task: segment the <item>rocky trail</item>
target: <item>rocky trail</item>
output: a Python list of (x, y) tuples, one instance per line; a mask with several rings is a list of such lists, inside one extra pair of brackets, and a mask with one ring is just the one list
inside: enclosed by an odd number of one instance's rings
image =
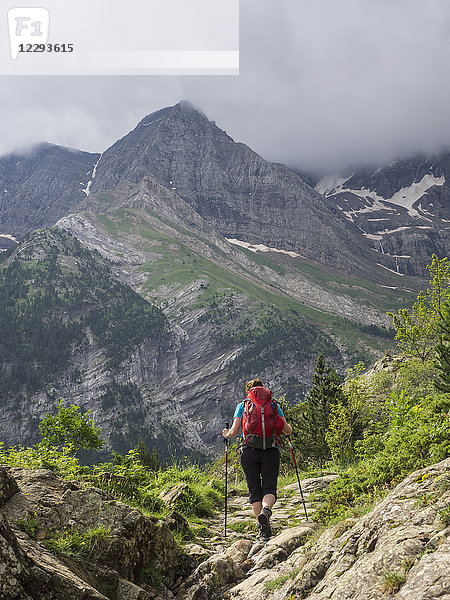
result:
[[(0, 599), (5, 600), (261, 600), (383, 600), (392, 598), (406, 600), (450, 600), (450, 458), (410, 475), (364, 516), (343, 521), (326, 529), (319, 529), (313, 520), (305, 521), (297, 483), (282, 488), (273, 515), (274, 536), (266, 543), (258, 542), (250, 524), (254, 521), (244, 492), (238, 491), (230, 495), (227, 539), (223, 535), (223, 515), (205, 522), (204, 536), (199, 535), (180, 552), (171, 532), (177, 521), (176, 509), (164, 522), (145, 516), (139, 511), (117, 501), (101, 490), (61, 480), (50, 471), (0, 468)], [(109, 534), (96, 538), (83, 562), (52, 554), (44, 546), (49, 531), (56, 538), (69, 538), (76, 531), (87, 532), (103, 528)], [(324, 489), (335, 475), (301, 481), (309, 515), (313, 517), (314, 507), (308, 498), (313, 491)]]
[[(214, 553), (200, 564), (190, 577), (183, 583), (177, 594), (177, 599), (196, 600), (383, 600), (390, 598), (409, 600), (450, 600), (450, 458), (437, 464), (412, 474), (401, 483), (383, 500), (364, 516), (345, 520), (322, 531), (312, 521), (302, 520), (302, 505), (294, 483), (281, 489), (280, 498), (274, 511), (274, 536), (266, 543), (255, 541), (255, 535), (232, 533), (229, 541), (239, 538), (228, 547), (220, 544), (218, 536), (211, 538), (217, 542)], [(251, 519), (250, 510), (245, 506), (246, 498), (238, 495), (230, 502), (231, 525)], [(309, 516), (314, 514), (314, 507), (307, 501), (311, 492), (325, 488), (335, 476), (302, 481)]]
[[(217, 551), (223, 550), (230, 542), (240, 539), (254, 540), (256, 536), (256, 523), (251, 506), (248, 501), (248, 495), (245, 490), (231, 487), (228, 500), (227, 525), (227, 540), (224, 539), (224, 519), (223, 512), (208, 522), (209, 533), (214, 532), (213, 536), (208, 535), (204, 540), (205, 544)], [(300, 493), (298, 482), (283, 486), (279, 490), (277, 502), (274, 508), (271, 523), (273, 538), (285, 530), (305, 522), (306, 518)], [(301, 484), (308, 518), (311, 522), (317, 505), (310, 502), (309, 498), (312, 493), (324, 490), (338, 475), (326, 475), (326, 476), (301, 480)]]

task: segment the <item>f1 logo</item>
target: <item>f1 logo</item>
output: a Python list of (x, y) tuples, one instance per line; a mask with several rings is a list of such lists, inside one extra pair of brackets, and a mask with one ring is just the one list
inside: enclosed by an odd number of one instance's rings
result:
[(28, 7), (30, 8), (23, 7), (21, 8), (13, 8), (8, 11), (8, 19), (10, 43), (11, 57), (14, 61), (17, 57), (22, 44), (46, 44), (48, 40), (50, 15), (46, 8)]

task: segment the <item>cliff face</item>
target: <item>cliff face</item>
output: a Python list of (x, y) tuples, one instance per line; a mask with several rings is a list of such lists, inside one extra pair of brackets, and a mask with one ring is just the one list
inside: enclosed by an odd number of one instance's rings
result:
[(185, 451), (200, 456), (207, 452), (193, 422), (172, 392), (173, 386), (166, 386), (176, 372), (176, 352), (179, 342), (163, 312), (149, 303), (115, 278), (104, 259), (84, 248), (73, 238), (61, 230), (45, 230), (35, 233), (22, 243), (2, 269), (0, 282), (1, 326), (4, 336), (1, 347), (1, 401), (3, 418), (0, 426), (1, 438), (9, 444), (37, 442), (37, 424), (45, 414), (53, 412), (58, 398), (64, 398), (92, 411), (96, 423), (101, 427), (107, 448), (126, 452), (142, 438), (150, 446), (156, 446), (163, 456)]
[[(162, 458), (183, 455), (200, 458), (214, 448), (224, 421), (230, 419), (249, 373), (260, 373), (278, 396), (287, 392), (291, 401), (300, 401), (309, 382), (318, 352), (323, 351), (339, 368), (346, 361), (329, 335), (302, 317), (297, 303), (280, 298), (248, 272), (248, 257), (235, 264), (233, 255), (241, 253), (211, 229), (201, 243), (195, 233), (152, 217), (147, 222), (145, 197), (136, 194), (126, 216), (134, 220), (134, 228), (126, 243), (94, 226), (86, 217), (70, 216), (59, 224), (79, 236), (85, 246), (59, 228), (32, 233), (6, 261), (0, 271), (1, 326), (5, 334), (0, 347), (2, 392), (0, 398), (2, 406), (1, 438), (9, 444), (37, 442), (37, 422), (55, 409), (58, 398), (91, 410), (108, 448), (125, 453), (143, 439), (149, 448), (156, 447)], [(111, 229), (123, 225), (123, 204), (120, 209), (102, 212), (102, 220)], [(213, 260), (207, 262), (199, 245), (203, 244)], [(207, 225), (197, 216), (197, 230)], [(220, 249), (230, 247), (230, 256)], [(150, 246), (142, 243), (150, 237)]]

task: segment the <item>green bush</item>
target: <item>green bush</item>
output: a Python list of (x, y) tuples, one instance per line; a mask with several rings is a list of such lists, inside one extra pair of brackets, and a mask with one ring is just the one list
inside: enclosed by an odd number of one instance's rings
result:
[(0, 462), (15, 467), (34, 469), (39, 469), (43, 468), (51, 470), (57, 475), (69, 479), (77, 479), (86, 471), (87, 467), (81, 467), (77, 458), (73, 456), (72, 449), (68, 448), (58, 449), (41, 443), (30, 447), (21, 447), (21, 446), (5, 448), (4, 443), (0, 442)]
[(60, 400), (58, 404), (58, 410), (56, 416), (48, 415), (40, 422), (39, 427), (40, 432), (43, 437), (42, 443), (51, 446), (63, 446), (67, 447), (71, 446), (75, 451), (81, 448), (88, 449), (100, 449), (103, 445), (103, 441), (100, 437), (100, 429), (96, 427), (93, 420), (89, 418), (91, 411), (82, 413), (79, 406), (73, 405), (66, 407), (64, 405), (64, 401)]
[[(326, 500), (315, 515), (321, 522), (327, 522), (333, 518), (344, 517), (356, 506), (372, 501), (387, 491), (389, 487), (397, 483), (411, 471), (422, 468), (450, 456), (450, 396), (446, 394), (435, 394), (422, 399), (416, 405), (407, 398), (397, 396), (397, 405), (393, 396), (391, 400), (391, 412), (393, 416), (385, 433), (379, 435), (381, 448), (370, 457), (350, 468), (331, 484), (324, 496)], [(368, 442), (373, 445), (373, 436)]]

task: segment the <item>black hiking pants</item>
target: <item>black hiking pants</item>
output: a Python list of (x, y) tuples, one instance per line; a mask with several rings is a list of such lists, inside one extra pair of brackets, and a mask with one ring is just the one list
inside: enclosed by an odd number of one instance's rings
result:
[(241, 449), (240, 460), (246, 479), (247, 484), (249, 491), (249, 502), (253, 504), (255, 502), (260, 502), (266, 494), (272, 494), (277, 498), (277, 481), (280, 463), (280, 453), (278, 448), (268, 448), (264, 450), (250, 447), (245, 447)]

